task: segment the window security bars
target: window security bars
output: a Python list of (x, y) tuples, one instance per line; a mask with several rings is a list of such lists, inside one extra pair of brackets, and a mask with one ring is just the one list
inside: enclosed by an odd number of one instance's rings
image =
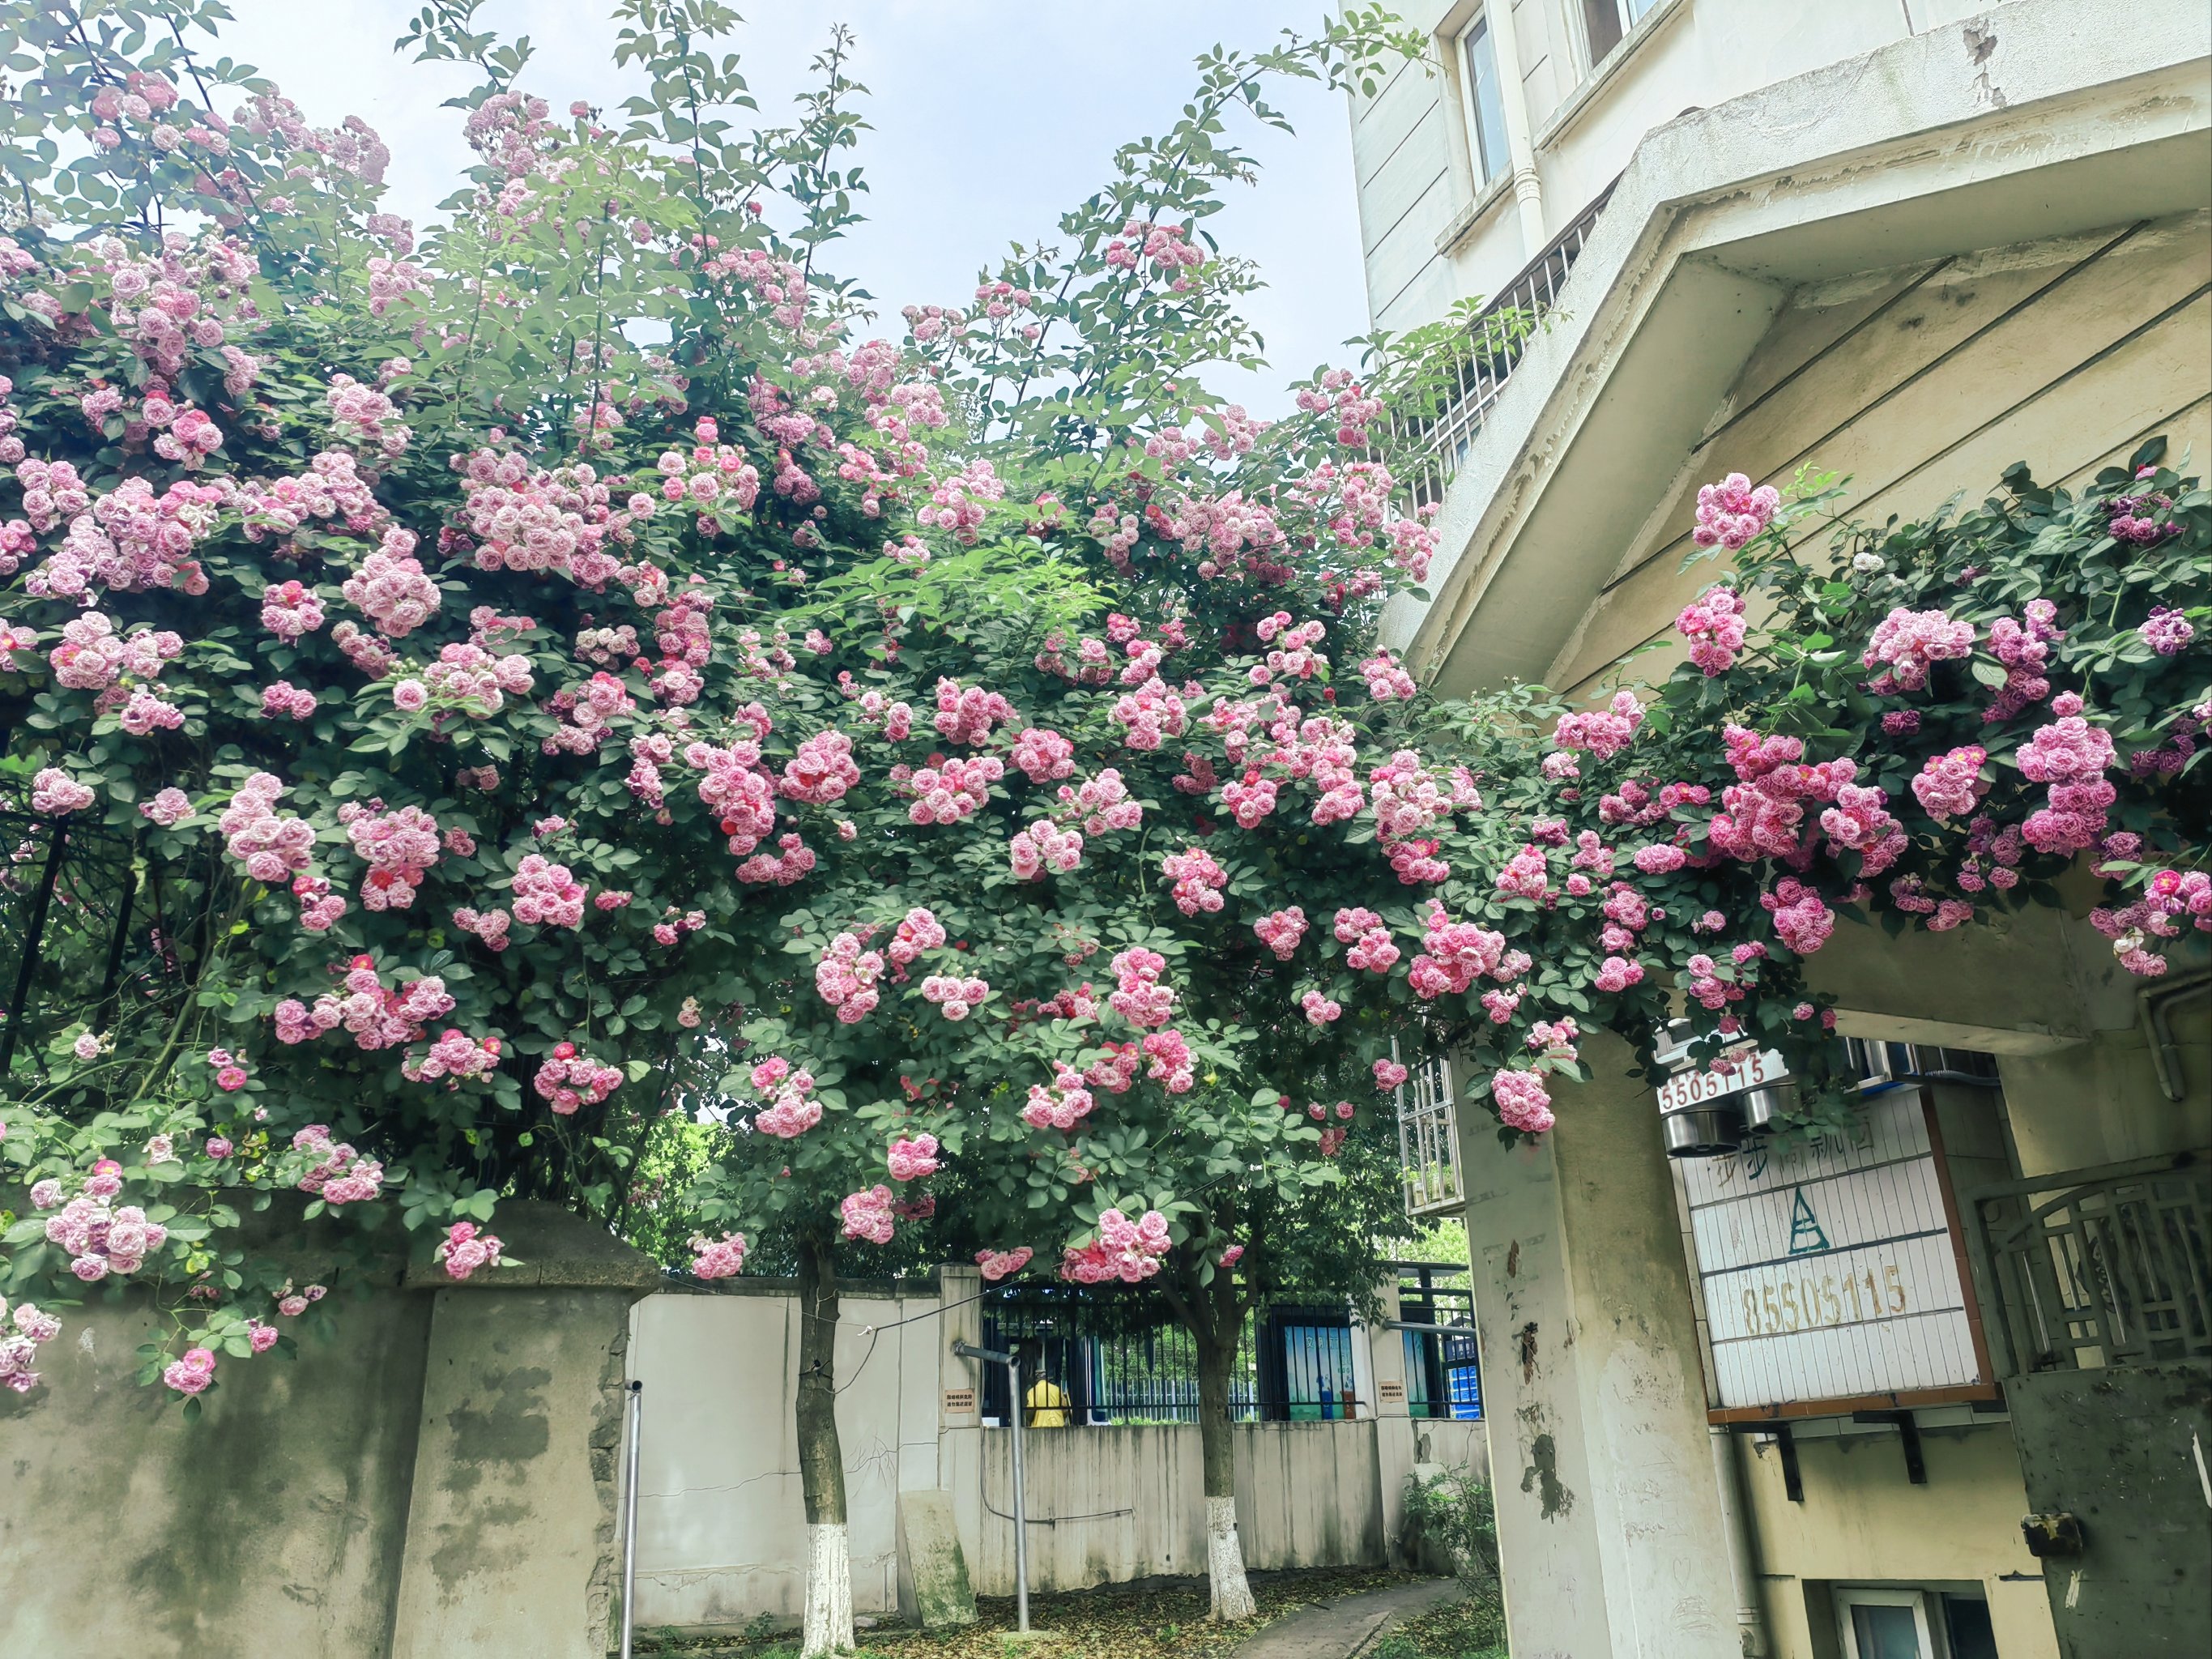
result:
[(1971, 1194), (1976, 1242), (1995, 1293), (1993, 1326), (2002, 1345), (1996, 1359), (2005, 1376), (2053, 1369), (2085, 1370), (2212, 1356), (2212, 1168), (2184, 1155), (2084, 1170), (1984, 1188)]
[(1395, 1092), (1406, 1211), (1410, 1218), (1457, 1211), (1464, 1203), (1449, 1063), (1443, 1055), (1419, 1063)]
[(1407, 1412), (1414, 1418), (1480, 1420), (1483, 1416), (1479, 1358), (1472, 1295), (1464, 1266), (1402, 1263), (1397, 1268), (1400, 1319), (1405, 1323), (1455, 1328), (1449, 1331), (1403, 1331)]
[(1450, 387), (1432, 415), (1394, 416), (1395, 452), (1411, 455), (1399, 462), (1400, 482), (1417, 507), (1440, 501), (1491, 409), (1526, 349), (1528, 322), (1551, 312), (1617, 183), (1607, 185), (1586, 208), (1474, 317), (1455, 354)]

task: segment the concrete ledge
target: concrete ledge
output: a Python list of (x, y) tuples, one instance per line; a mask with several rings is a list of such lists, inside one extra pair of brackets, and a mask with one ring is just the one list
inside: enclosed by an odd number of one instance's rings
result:
[(440, 1264), (426, 1260), (410, 1261), (402, 1282), (408, 1290), (467, 1292), (540, 1288), (613, 1289), (640, 1296), (664, 1288), (666, 1276), (651, 1259), (582, 1217), (547, 1201), (525, 1200), (501, 1205), (492, 1225), (514, 1263), (485, 1270), (462, 1282), (450, 1279)]

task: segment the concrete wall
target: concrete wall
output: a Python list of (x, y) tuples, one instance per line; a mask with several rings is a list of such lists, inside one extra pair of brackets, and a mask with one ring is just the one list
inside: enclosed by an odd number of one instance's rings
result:
[[(635, 1370), (646, 1384), (640, 1489), (638, 1619), (643, 1627), (728, 1628), (763, 1614), (793, 1620), (801, 1610), (805, 1547), (791, 1406), (796, 1379), (796, 1302), (787, 1280), (741, 1280), (647, 1297), (633, 1311)], [(948, 1267), (933, 1281), (848, 1286), (840, 1305), (838, 1419), (847, 1474), (855, 1611), (888, 1618), (900, 1606), (899, 1494), (944, 1492), (975, 1592), (1013, 1594), (1012, 1431), (946, 1409), (946, 1392), (980, 1389), (979, 1367), (950, 1353), (955, 1340), (980, 1340), (975, 1271)], [(1239, 1527), (1248, 1565), (1255, 1569), (1382, 1564), (1401, 1539), (1404, 1480), (1417, 1462), (1489, 1468), (1485, 1424), (1410, 1419), (1398, 1403), (1352, 1422), (1244, 1424), (1235, 1427)], [(1031, 1589), (1044, 1592), (1205, 1571), (1202, 1466), (1196, 1426), (1129, 1425), (1030, 1431), (1024, 1436)], [(1402, 1383), (1403, 1345), (1395, 1334), (1358, 1328), (1354, 1340), (1364, 1376)]]
[(1993, 9), (1951, 0), (1843, 0), (1781, 9), (1763, 0), (1660, 0), (1618, 51), (1593, 70), (1577, 0), (1512, 0), (1506, 31), (1498, 30), (1502, 0), (1491, 0), (1493, 33), (1510, 33), (1516, 61), (1498, 64), (1505, 97), (1520, 100), (1528, 138), (1520, 161), (1541, 204), (1532, 215), (1508, 173), (1479, 185), (1466, 130), (1461, 37), (1485, 7), (1476, 0), (1414, 0), (1398, 10), (1431, 38), (1428, 59), (1401, 65), (1372, 98), (1352, 97), (1353, 149), (1370, 315), (1376, 326), (1398, 330), (1437, 319), (1455, 299), (1494, 294), (1627, 165), (1644, 134), (1690, 109), (1705, 107), (1946, 23)]
[[(189, 1425), (167, 1390), (137, 1386), (137, 1346), (174, 1328), (137, 1291), (65, 1313), (64, 1334), (41, 1353), (45, 1386), (27, 1395), (0, 1395), (0, 1464), (11, 1478), (0, 1514), (0, 1653), (48, 1659), (201, 1659), (216, 1654), (298, 1655), (325, 1659), (501, 1659), (522, 1652), (553, 1659), (602, 1659), (615, 1591), (616, 1455), (629, 1301), (659, 1276), (637, 1253), (558, 1210), (524, 1203), (501, 1207), (498, 1229), (522, 1265), (442, 1289), (443, 1275), (409, 1270), (400, 1248), (356, 1265), (323, 1307), (337, 1316), (334, 1339), (302, 1335), (299, 1358), (223, 1358), (199, 1421)], [(330, 1279), (337, 1243), (327, 1223), (284, 1231), (276, 1248), (296, 1261), (298, 1283)]]

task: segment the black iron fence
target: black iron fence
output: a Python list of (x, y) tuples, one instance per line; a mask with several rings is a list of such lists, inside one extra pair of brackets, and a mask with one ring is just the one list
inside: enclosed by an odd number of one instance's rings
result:
[(86, 1019), (97, 1029), (112, 1022), (128, 974), (146, 966), (129, 959), (133, 939), (150, 938), (146, 928), (132, 931), (133, 916), (145, 912), (131, 838), (98, 828), (0, 808), (0, 1078), (47, 1026)]
[(1976, 1240), (1994, 1295), (1990, 1321), (2001, 1374), (2118, 1366), (2156, 1361), (2212, 1358), (2212, 1164), (2186, 1154), (2081, 1170), (1984, 1188), (1970, 1194)]
[[(1403, 1342), (1407, 1362), (1407, 1406), (1414, 1416), (1479, 1417), (1480, 1395), (1469, 1292), (1448, 1283), (1453, 1268), (1417, 1265), (1402, 1269), (1401, 1322), (1455, 1327), (1449, 1333), (1356, 1328), (1350, 1306), (1325, 1298), (1286, 1297), (1255, 1310), (1245, 1321), (1231, 1372), (1229, 1404), (1232, 1421), (1324, 1421), (1374, 1416), (1375, 1401), (1364, 1398), (1360, 1343)], [(988, 1290), (982, 1309), (984, 1346), (1020, 1354), (1030, 1419), (1054, 1425), (1196, 1423), (1200, 1408), (1196, 1341), (1152, 1287), (1026, 1285)], [(1004, 1370), (988, 1366), (983, 1380), (982, 1415), (1000, 1424), (1010, 1420), (1011, 1401)]]

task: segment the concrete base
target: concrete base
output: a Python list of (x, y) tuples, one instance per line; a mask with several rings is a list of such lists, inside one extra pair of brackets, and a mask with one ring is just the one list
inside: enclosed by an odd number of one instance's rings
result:
[(900, 1558), (900, 1611), (905, 1620), (926, 1629), (963, 1626), (975, 1623), (976, 1609), (965, 1561), (958, 1540), (951, 1494), (938, 1491), (908, 1491), (899, 1494)]

